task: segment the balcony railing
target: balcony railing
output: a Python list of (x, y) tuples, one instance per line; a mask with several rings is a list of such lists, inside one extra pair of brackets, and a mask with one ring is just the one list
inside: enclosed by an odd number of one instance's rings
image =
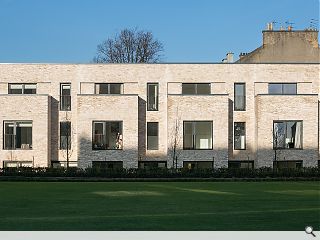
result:
[(69, 95), (61, 95), (60, 98), (60, 111), (71, 111), (71, 96)]

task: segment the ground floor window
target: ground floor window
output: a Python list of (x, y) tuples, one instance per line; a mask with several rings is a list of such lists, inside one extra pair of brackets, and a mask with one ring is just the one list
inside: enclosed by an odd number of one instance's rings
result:
[(296, 161), (294, 160), (289, 161), (291, 160), (287, 161), (274, 161), (273, 164), (273, 168), (280, 169), (297, 169), (302, 168), (303, 164), (303, 161), (301, 160)]
[(183, 168), (186, 169), (192, 170), (193, 169), (213, 169), (214, 167), (214, 162), (212, 161), (183, 161)]
[(147, 150), (158, 150), (158, 142), (159, 130), (159, 126), (158, 122), (148, 122), (147, 125)]
[(7, 150), (11, 150), (18, 149), (25, 150), (32, 149), (32, 121), (4, 121), (4, 141), (3, 149)]
[(245, 150), (246, 148), (246, 133), (245, 122), (235, 122), (234, 125), (234, 149), (237, 150)]
[(94, 161), (92, 162), (92, 166), (93, 168), (108, 169), (122, 169), (123, 167), (123, 162), (121, 161)]
[(3, 161), (3, 168), (26, 168), (31, 167), (29, 168), (33, 167), (33, 161)]
[(289, 148), (302, 149), (302, 129), (303, 131), (302, 121), (274, 121), (273, 125), (273, 143), (274, 149), (287, 149)]
[[(54, 168), (67, 168), (67, 161), (51, 161), (51, 166)], [(78, 167), (78, 162), (76, 161), (69, 161), (69, 167)]]
[(254, 167), (254, 161), (228, 161), (228, 168), (238, 168), (249, 169), (253, 169)]
[(142, 169), (152, 169), (163, 168), (167, 168), (167, 162), (165, 161), (139, 161), (138, 167)]
[(212, 122), (208, 121), (184, 121), (183, 136), (183, 148), (186, 150), (193, 150), (212, 149)]
[(94, 121), (93, 124), (92, 149), (95, 150), (116, 150), (123, 149), (122, 134), (122, 121)]

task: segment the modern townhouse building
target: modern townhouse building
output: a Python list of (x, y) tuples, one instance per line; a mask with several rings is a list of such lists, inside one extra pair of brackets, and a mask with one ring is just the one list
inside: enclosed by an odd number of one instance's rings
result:
[(311, 63), (183, 64), (0, 64), (0, 166), (5, 167), (27, 166), (36, 167), (57, 167), (69, 165), (83, 168), (94, 166), (110, 168), (141, 168), (164, 167), (204, 168), (237, 167), (242, 168), (277, 167), (313, 167), (318, 165), (319, 155), (320, 116), (319, 111), (320, 89), (319, 62)]

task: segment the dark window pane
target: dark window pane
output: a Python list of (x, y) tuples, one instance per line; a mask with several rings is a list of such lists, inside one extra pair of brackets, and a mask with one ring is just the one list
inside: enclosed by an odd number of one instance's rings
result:
[(38, 85), (34, 84), (25, 84), (24, 87), (24, 94), (36, 94), (36, 86)]
[(299, 149), (302, 148), (302, 121), (284, 121), (282, 122), (275, 122), (274, 125), (274, 134), (273, 138), (274, 144), (274, 148), (295, 148)]
[(70, 111), (71, 109), (71, 84), (61, 84), (60, 91), (60, 110), (63, 111)]
[(32, 149), (32, 122), (4, 122), (4, 134), (5, 132), (4, 139), (4, 149), (24, 149), (22, 150)]
[(123, 146), (122, 141), (122, 122), (115, 122), (111, 121), (113, 122), (93, 122), (93, 142), (92, 140), (93, 149), (98, 150), (105, 149), (103, 150), (109, 149), (107, 150), (118, 149), (122, 149)]
[(122, 84), (110, 84), (110, 94), (121, 94), (122, 92)]
[(147, 87), (147, 107), (148, 111), (157, 111), (158, 109), (158, 84), (148, 84)]
[(283, 94), (297, 94), (297, 84), (283, 84)]
[(269, 83), (268, 86), (268, 93), (271, 94), (282, 94), (282, 84), (277, 84)]
[(246, 102), (245, 99), (245, 84), (241, 83), (237, 83), (233, 86), (235, 87), (234, 106), (234, 110), (237, 111), (244, 111), (245, 109)]
[(183, 83), (182, 86), (182, 94), (196, 94), (196, 84)]
[(211, 92), (211, 88), (210, 90), (211, 86), (210, 83), (206, 84), (207, 83), (200, 83), (202, 84), (197, 84), (197, 94), (210, 94)]
[(245, 128), (245, 123), (243, 122), (235, 122), (234, 125), (234, 149), (237, 150), (244, 150), (246, 147), (246, 142), (245, 135), (246, 137)]
[(193, 127), (192, 122), (184, 122), (184, 136), (183, 136), (184, 149), (193, 149)]
[(184, 149), (212, 149), (212, 122), (184, 122), (184, 126), (183, 141)]
[(69, 150), (70, 148), (71, 150), (71, 122), (60, 122), (60, 149), (67, 149), (67, 145)]
[(157, 150), (158, 148), (158, 123), (156, 122), (148, 122), (147, 125), (147, 149), (150, 150)]
[(97, 86), (96, 86), (98, 91), (96, 92), (99, 94), (106, 94), (110, 93), (108, 91), (108, 84), (97, 84)]
[(22, 84), (9, 84), (9, 89), (8, 93), (11, 94), (22, 94), (23, 92), (23, 88)]

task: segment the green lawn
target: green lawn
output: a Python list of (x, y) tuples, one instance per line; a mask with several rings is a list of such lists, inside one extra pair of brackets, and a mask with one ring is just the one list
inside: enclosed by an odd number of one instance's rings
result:
[(100, 182), (96, 183), (92, 182), (0, 182), (0, 230), (277, 230), (303, 230), (306, 225), (312, 225), (315, 230), (319, 230), (320, 222), (320, 182), (155, 182)]

